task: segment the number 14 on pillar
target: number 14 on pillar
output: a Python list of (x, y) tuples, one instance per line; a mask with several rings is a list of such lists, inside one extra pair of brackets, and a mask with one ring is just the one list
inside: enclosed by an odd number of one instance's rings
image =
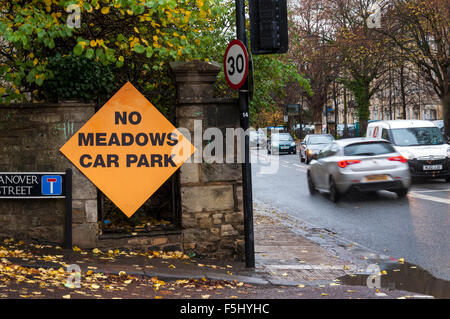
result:
[(225, 52), (224, 61), (224, 68), (225, 78), (227, 82), (231, 88), (237, 90), (241, 88), (244, 84), (248, 74), (248, 53), (246, 48), (242, 41), (238, 40), (233, 40), (228, 46)]

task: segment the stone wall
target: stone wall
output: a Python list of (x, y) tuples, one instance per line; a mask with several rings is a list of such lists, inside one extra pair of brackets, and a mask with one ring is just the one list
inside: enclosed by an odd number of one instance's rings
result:
[[(97, 188), (59, 152), (59, 148), (94, 114), (95, 105), (87, 104), (48, 104), (0, 106), (0, 172), (63, 172), (68, 168), (73, 168), (73, 244), (85, 248), (120, 248), (125, 247), (142, 250), (155, 249), (195, 251), (199, 255), (224, 259), (244, 259), (244, 238), (241, 164), (198, 163), (187, 163), (180, 168), (180, 198), (182, 231), (176, 231), (135, 235), (131, 234), (118, 236), (105, 234), (99, 237), (97, 205)], [(201, 62), (179, 63), (171, 63), (177, 85), (177, 127), (189, 128), (193, 137), (195, 121), (201, 120), (201, 133), (211, 127), (220, 128), (225, 136), (225, 128), (239, 128), (239, 112), (238, 101), (234, 99), (218, 99), (213, 97), (214, 85), (220, 67), (216, 64)], [(65, 208), (63, 199), (46, 199), (26, 200), (0, 199), (0, 237), (11, 237), (29, 242), (34, 241), (62, 244), (64, 237), (64, 218)], [(199, 141), (205, 146), (209, 141)]]
[[(95, 247), (97, 236), (97, 188), (59, 152), (59, 148), (94, 114), (95, 105), (91, 104), (66, 103), (60, 104), (0, 105), (0, 172), (63, 172), (68, 168), (73, 168), (73, 244), (83, 247)], [(26, 199), (22, 200), (12, 199), (0, 199), (0, 237), (11, 237), (29, 241), (37, 240), (43, 242), (62, 244), (64, 237), (64, 216), (65, 210), (64, 199)]]
[[(244, 238), (242, 188), (242, 164), (227, 164), (215, 163), (209, 164), (203, 163), (186, 163), (180, 169), (183, 238), (183, 246), (185, 250), (193, 250), (198, 254), (210, 257), (242, 259), (244, 254)], [(193, 137), (195, 121), (201, 120), (202, 134), (208, 127), (218, 127), (224, 134), (226, 128), (239, 128), (239, 110), (238, 101), (234, 99), (219, 99), (213, 98), (214, 84), (221, 67), (213, 63), (199, 62), (171, 63), (177, 84), (177, 126), (189, 129)], [(203, 141), (203, 148), (207, 142)]]

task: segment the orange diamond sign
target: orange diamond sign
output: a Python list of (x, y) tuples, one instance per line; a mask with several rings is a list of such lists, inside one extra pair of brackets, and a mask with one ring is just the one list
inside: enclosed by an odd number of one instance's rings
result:
[(118, 207), (130, 218), (144, 203), (194, 152), (195, 148), (132, 84), (128, 82), (59, 150)]

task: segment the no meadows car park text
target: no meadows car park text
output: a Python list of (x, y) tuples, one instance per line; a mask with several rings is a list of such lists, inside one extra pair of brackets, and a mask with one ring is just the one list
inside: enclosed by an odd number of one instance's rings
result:
[[(117, 146), (122, 147), (135, 146), (139, 146), (143, 147), (148, 145), (157, 146), (162, 146), (166, 144), (169, 146), (176, 146), (178, 143), (178, 135), (175, 133), (139, 133), (135, 135), (128, 133), (113, 133), (109, 134), (100, 132), (92, 133), (80, 133), (78, 135), (78, 146), (82, 147), (87, 146), (93, 146), (97, 147), (108, 146)], [(126, 167), (177, 167), (172, 159), (173, 155), (163, 154), (126, 154), (125, 159), (125, 163)], [(94, 167), (120, 167), (120, 157), (116, 154), (98, 154), (94, 160), (90, 154), (84, 154), (80, 156), (80, 165), (85, 168)], [(139, 112), (132, 112), (127, 116), (126, 112), (115, 112), (115, 125), (126, 124), (127, 118), (129, 123), (133, 125), (138, 125), (141, 121), (142, 117)]]

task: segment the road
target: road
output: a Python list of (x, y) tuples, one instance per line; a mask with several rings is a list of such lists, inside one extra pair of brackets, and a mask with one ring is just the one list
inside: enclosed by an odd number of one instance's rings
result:
[(265, 149), (256, 150), (252, 149), (253, 195), (254, 199), (274, 206), (291, 215), (317, 227), (332, 230), (342, 237), (377, 252), (397, 258), (402, 258), (429, 271), (438, 278), (450, 281), (450, 184), (442, 180), (423, 181), (414, 183), (407, 198), (400, 199), (393, 193), (385, 191), (364, 194), (347, 194), (336, 204), (329, 201), (326, 194), (309, 195), (306, 179), (306, 165), (299, 161), (298, 155), (268, 155)]

